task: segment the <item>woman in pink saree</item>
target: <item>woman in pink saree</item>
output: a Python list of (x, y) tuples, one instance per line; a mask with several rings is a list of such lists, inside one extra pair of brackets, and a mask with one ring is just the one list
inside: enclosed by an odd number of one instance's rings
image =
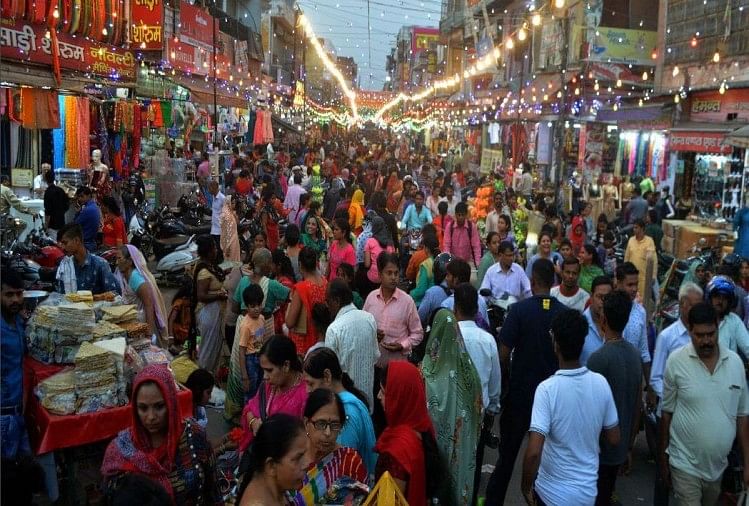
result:
[(266, 418), (279, 412), (302, 418), (307, 396), (306, 384), (303, 380), (302, 365), (293, 341), (282, 335), (276, 335), (267, 340), (259, 352), (260, 366), (264, 372), (263, 381), (255, 396), (248, 402), (243, 411), (241, 421), (243, 433), (239, 446), (240, 451), (245, 451), (251, 443)]

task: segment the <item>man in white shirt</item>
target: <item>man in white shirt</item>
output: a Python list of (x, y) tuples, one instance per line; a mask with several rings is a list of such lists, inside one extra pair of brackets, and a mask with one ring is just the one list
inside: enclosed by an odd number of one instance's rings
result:
[(519, 300), (521, 300), (532, 296), (531, 290), (530, 281), (523, 268), (518, 264), (513, 262), (515, 255), (514, 247), (512, 243), (508, 241), (503, 241), (499, 246), (500, 260), (488, 269), (480, 288), (483, 289), (488, 288), (492, 293), (495, 298), (500, 298), (506, 294), (515, 297)]
[[(678, 296), (679, 300), (680, 318), (662, 331), (656, 340), (647, 395), (647, 404), (649, 408), (656, 411), (656, 421), (660, 424), (661, 410), (661, 405), (660, 401), (663, 397), (663, 378), (669, 356), (689, 343), (691, 339), (688, 329), (688, 315), (691, 308), (703, 301), (703, 290), (696, 284), (692, 282), (686, 282), (680, 288)], [(669, 492), (660, 473), (661, 466), (656, 465), (656, 475), (653, 502), (654, 506), (668, 506)]]
[(599, 458), (599, 440), (602, 432), (608, 443), (613, 446), (620, 442), (617, 411), (609, 384), (603, 376), (580, 366), (579, 358), (588, 329), (587, 320), (580, 312), (568, 309), (556, 316), (551, 325), (551, 334), (560, 369), (537, 387), (534, 398), (527, 450), (524, 458), (521, 489), (528, 504), (568, 505), (593, 505), (596, 499)]
[(292, 177), (292, 183), (287, 190), (283, 206), (288, 211), (290, 216), (295, 216), (300, 207), (300, 196), (306, 192), (303, 186), (303, 181), (302, 174), (295, 171)]
[(581, 267), (578, 258), (574, 257), (565, 258), (562, 263), (562, 281), (561, 285), (553, 287), (550, 292), (551, 296), (555, 297), (566, 306), (571, 309), (575, 309), (581, 312), (584, 311), (591, 296), (577, 284)]
[(466, 349), (473, 362), (481, 382), (482, 388), (483, 406), (486, 413), (493, 414), (499, 413), (500, 403), (501, 376), (499, 358), (496, 341), (492, 335), (478, 327), (475, 320), (478, 309), (477, 298), (478, 294), (475, 288), (469, 283), (462, 283), (456, 287), (454, 293), (455, 299), (454, 312), (459, 322), (460, 329)]
[(221, 249), (221, 245), (220, 236), (221, 232), (220, 219), (222, 210), (224, 205), (225, 197), (223, 193), (219, 191), (219, 185), (217, 181), (213, 180), (209, 182), (208, 189), (213, 197), (211, 205), (212, 210), (211, 221), (211, 235), (216, 245), (217, 255), (217, 262), (220, 263), (223, 261), (223, 253)]
[(717, 505), (721, 490), (721, 479), (728, 463), (727, 458), (737, 436), (743, 455), (744, 474), (743, 479), (745, 486), (749, 483), (749, 396), (743, 361), (718, 339), (718, 314), (709, 303), (700, 303), (689, 309), (688, 326), (691, 342), (669, 356), (664, 376), (661, 423), (659, 429), (659, 463), (664, 481), (671, 484), (677, 505)]
[(353, 303), (353, 295), (351, 289), (345, 281), (338, 278), (328, 284), (326, 301), (334, 321), (328, 326), (325, 337), (325, 346), (332, 349), (338, 356), (343, 371), (347, 373), (353, 380), (356, 387), (366, 394), (371, 413), (374, 407), (373, 389), (374, 385), (374, 368), (380, 354), (377, 338), (377, 326), (374, 316), (369, 313), (357, 309)]

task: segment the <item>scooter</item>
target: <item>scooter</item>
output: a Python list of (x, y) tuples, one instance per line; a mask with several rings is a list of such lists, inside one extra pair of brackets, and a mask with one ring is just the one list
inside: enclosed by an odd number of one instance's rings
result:
[(498, 339), (501, 328), (504, 323), (507, 314), (511, 305), (518, 301), (517, 298), (506, 293), (498, 298), (494, 296), (490, 289), (486, 288), (480, 290), (479, 294), (485, 298), (487, 303), (487, 311), (489, 319), (489, 324), (491, 332), (497, 340)]
[(194, 235), (189, 238), (187, 242), (179, 246), (172, 252), (161, 258), (158, 262), (154, 276), (158, 283), (168, 286), (181, 286), (186, 275), (191, 275), (194, 267), (197, 262), (197, 246), (194, 242), (195, 237)]

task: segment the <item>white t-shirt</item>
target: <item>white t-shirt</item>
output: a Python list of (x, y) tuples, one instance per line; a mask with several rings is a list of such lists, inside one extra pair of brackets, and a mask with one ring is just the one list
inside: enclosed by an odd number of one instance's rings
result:
[(545, 441), (535, 486), (535, 490), (543, 501), (548, 505), (593, 506), (597, 495), (597, 480), (599, 460), (599, 438), (602, 430), (618, 426), (618, 416), (612, 393), (607, 381), (602, 375), (589, 371), (585, 366), (577, 369), (561, 369), (537, 386), (533, 405), (530, 430), (545, 436)]
[(585, 310), (587, 303), (591, 296), (584, 290), (578, 287), (578, 291), (573, 295), (568, 297), (562, 294), (561, 295), (560, 286), (556, 286), (551, 289), (550, 294), (570, 309), (575, 309), (581, 312)]
[(220, 218), (225, 199), (225, 197), (223, 193), (219, 191), (214, 197), (212, 203), (211, 230), (211, 235), (220, 235), (221, 233)]

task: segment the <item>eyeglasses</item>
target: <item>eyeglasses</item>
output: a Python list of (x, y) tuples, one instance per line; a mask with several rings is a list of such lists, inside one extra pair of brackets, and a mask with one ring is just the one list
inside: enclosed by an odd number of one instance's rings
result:
[(340, 422), (333, 422), (325, 420), (319, 420), (315, 421), (310, 422), (315, 429), (322, 432), (329, 428), (331, 432), (340, 432), (343, 424)]

